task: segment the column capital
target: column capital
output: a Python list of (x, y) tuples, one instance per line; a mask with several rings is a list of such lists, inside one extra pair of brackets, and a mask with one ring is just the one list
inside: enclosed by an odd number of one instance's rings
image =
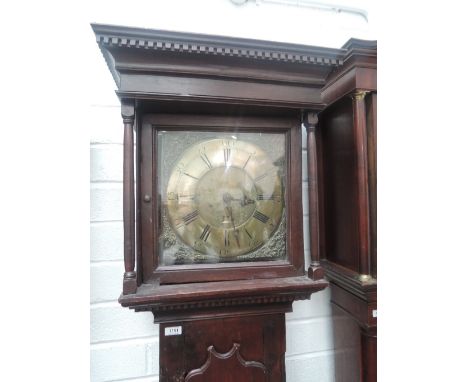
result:
[(318, 114), (313, 112), (307, 112), (306, 115), (305, 122), (304, 124), (308, 132), (311, 129), (315, 129), (318, 122)]
[(133, 124), (135, 117), (135, 104), (133, 99), (122, 99), (121, 102), (121, 115), (124, 123), (131, 123)]
[(363, 100), (367, 94), (371, 92), (367, 90), (358, 89), (360, 90), (356, 90), (350, 94), (350, 97), (354, 99), (360, 101), (358, 100)]

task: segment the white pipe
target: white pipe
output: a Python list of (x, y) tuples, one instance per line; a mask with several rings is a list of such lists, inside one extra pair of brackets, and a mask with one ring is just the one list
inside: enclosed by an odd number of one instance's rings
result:
[(360, 16), (364, 18), (368, 23), (368, 14), (366, 10), (359, 8), (345, 6), (337, 4), (331, 4), (319, 2), (308, 0), (231, 0), (231, 2), (237, 5), (243, 5), (250, 1), (255, 1), (258, 6), (261, 3), (266, 3), (282, 5), (291, 6), (304, 7), (339, 13), (348, 13)]

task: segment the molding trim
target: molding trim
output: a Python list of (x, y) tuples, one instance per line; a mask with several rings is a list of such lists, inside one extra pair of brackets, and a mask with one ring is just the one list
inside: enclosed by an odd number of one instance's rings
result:
[(180, 311), (188, 311), (211, 308), (221, 308), (239, 306), (256, 306), (272, 304), (292, 304), (294, 301), (310, 299), (311, 292), (307, 292), (305, 293), (298, 293), (286, 295), (273, 295), (255, 296), (231, 298), (225, 298), (176, 303), (161, 303), (147, 304), (136, 306), (130, 306), (131, 309), (135, 309), (135, 311), (153, 311), (153, 313), (171, 312)]
[(101, 48), (117, 47), (163, 51), (182, 52), (196, 54), (230, 56), (239, 58), (310, 64), (335, 67), (343, 65), (343, 57), (347, 50), (339, 49), (325, 48), (295, 44), (290, 44), (265, 41), (217, 36), (164, 31), (139, 28), (134, 28), (97, 24), (92, 24), (96, 39)]
[(370, 296), (376, 293), (377, 285), (377, 279), (370, 277), (363, 280), (360, 278), (360, 274), (323, 259), (322, 258), (321, 263), (325, 270), (325, 274), (328, 280), (335, 283), (344, 289), (358, 297), (367, 301), (371, 301), (375, 298)]
[(241, 345), (237, 343), (234, 343), (232, 348), (226, 353), (221, 353), (217, 352), (213, 345), (209, 346), (207, 350), (208, 354), (208, 357), (206, 361), (200, 368), (196, 369), (190, 371), (185, 378), (186, 382), (197, 376), (202, 375), (207, 371), (211, 364), (213, 356), (218, 359), (222, 361), (227, 361), (235, 355), (239, 363), (239, 367), (247, 368), (251, 367), (260, 369), (265, 374), (268, 372), (264, 364), (256, 361), (247, 361), (240, 355), (239, 349)]

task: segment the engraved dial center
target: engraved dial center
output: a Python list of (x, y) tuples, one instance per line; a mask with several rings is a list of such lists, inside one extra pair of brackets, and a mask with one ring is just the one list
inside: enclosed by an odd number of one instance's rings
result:
[(248, 174), (243, 170), (237, 167), (230, 166), (226, 167), (221, 166), (212, 169), (206, 172), (198, 182), (195, 193), (195, 201), (201, 217), (209, 224), (214, 227), (226, 229), (237, 228), (247, 222), (254, 213), (256, 208), (256, 202), (257, 196), (254, 182)]

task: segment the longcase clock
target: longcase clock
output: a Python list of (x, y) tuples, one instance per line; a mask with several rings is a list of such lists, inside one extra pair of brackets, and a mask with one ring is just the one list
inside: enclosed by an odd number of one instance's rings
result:
[[(327, 287), (318, 251), (313, 251), (306, 270), (304, 261), (301, 148), (304, 125), (325, 107), (320, 92), (329, 74), (343, 65), (344, 49), (334, 49), (242, 39), (92, 24), (97, 41), (117, 85), (124, 126), (124, 249), (125, 268), (120, 305), (139, 311), (151, 311), (160, 327), (160, 381), (285, 381), (286, 377), (284, 364), (285, 344), (285, 313), (292, 311), (292, 303)], [(319, 203), (317, 147), (314, 136), (308, 136), (309, 163), (310, 237), (319, 243)]]

